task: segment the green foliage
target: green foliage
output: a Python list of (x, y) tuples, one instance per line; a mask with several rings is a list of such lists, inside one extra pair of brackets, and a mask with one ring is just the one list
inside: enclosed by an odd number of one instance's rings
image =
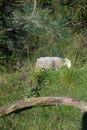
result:
[(65, 68), (63, 69), (61, 69), (60, 73), (60, 77), (61, 81), (64, 86), (69, 86), (67, 87), (74, 86), (76, 84), (79, 77), (79, 72), (76, 70), (72, 68), (71, 69)]
[(32, 88), (30, 88), (28, 89), (25, 97), (29, 98), (34, 97), (40, 97), (40, 90), (36, 87)]
[[(11, 65), (13, 61), (14, 64), (14, 59), (12, 62), (12, 58), (17, 60), (23, 58), (25, 58), (27, 55), (27, 51), (26, 47), (27, 48), (25, 43), (24, 42), (25, 38), (26, 40), (27, 30), (22, 28), (21, 26), (20, 28), (20, 24), (26, 21), (27, 14), (28, 15), (30, 15), (32, 11), (31, 10), (32, 10), (32, 6), (29, 6), (33, 4), (32, 3), (31, 1), (29, 5), (29, 2), (28, 1), (20, 0), (22, 1), (18, 0), (17, 1), (11, 0), (6, 0), (8, 1), (2, 0), (0, 4), (0, 15), (1, 13), (0, 22), (0, 53), (1, 51), (4, 55), (1, 56), (4, 57), (5, 55), (5, 66), (7, 67), (8, 64)], [(28, 9), (29, 9), (30, 9), (29, 12)], [(26, 16), (25, 14), (26, 11)], [(27, 6), (27, 10), (26, 9)], [(3, 44), (3, 48), (2, 46)]]
[(71, 26), (75, 31), (79, 31), (78, 29), (84, 28), (87, 29), (85, 28), (87, 25), (87, 17), (86, 19), (87, 13), (87, 9), (86, 7), (87, 1), (85, 0), (73, 1), (75, 0), (69, 1), (71, 0), (65, 0), (61, 1), (55, 0), (55, 3), (54, 0), (49, 0), (51, 1), (47, 0), (47, 1), (42, 0), (38, 0), (40, 5), (42, 8), (46, 8), (46, 9), (50, 10), (51, 17), (52, 15), (54, 20), (55, 18), (56, 20), (59, 19), (59, 14), (62, 13), (62, 16), (61, 16), (63, 20), (65, 17), (66, 25), (71, 25)]
[[(4, 63), (2, 59), (2, 61), (0, 61), (6, 65), (4, 66), (9, 66), (13, 63), (19, 59), (23, 59), (27, 58), (28, 60), (30, 57), (31, 61), (33, 56), (33, 60), (40, 56), (57, 56), (64, 57), (68, 55), (68, 57), (73, 57), (76, 51), (74, 46), (72, 50), (73, 43), (71, 43), (74, 38), (72, 38), (71, 31), (72, 33), (71, 27), (73, 27), (73, 30), (76, 31), (82, 32), (81, 28), (82, 30), (83, 28), (83, 32), (86, 31), (86, 23), (85, 19), (86, 13), (86, 1), (81, 1), (83, 0), (77, 1), (70, 1), (66, 0), (60, 1), (55, 0), (55, 2), (52, 0), (42, 1), (44, 0), (38, 0), (37, 3), (37, 7), (36, 12), (32, 20), (23, 28), (18, 29), (19, 26), (20, 28), (20, 24), (26, 21), (31, 14), (33, 10), (33, 1), (10, 1), (12, 0), (6, 1), (2, 0), (0, 4), (0, 12), (2, 17), (0, 17), (1, 22), (0, 23), (0, 55), (5, 59)], [(79, 53), (78, 55), (81, 55), (83, 53), (83, 49), (81, 50), (82, 49), (78, 47)], [(86, 55), (84, 51), (84, 55), (81, 58), (81, 61), (85, 54)], [(78, 62), (81, 56), (78, 56)], [(3, 43), (3, 48), (2, 46)], [(69, 51), (71, 50), (72, 52)]]
[(40, 92), (42, 88), (41, 89), (41, 84), (43, 84), (45, 79), (46, 73), (46, 71), (39, 71), (35, 72), (35, 70), (32, 74), (31, 72), (31, 85), (27, 91), (26, 97), (27, 95), (28, 98), (32, 97), (36, 97), (40, 96)]
[(43, 82), (46, 75), (46, 71), (40, 71), (42, 70), (34, 72), (33, 71), (32, 78), (33, 86), (37, 86), (41, 84)]
[[(60, 130), (62, 129), (75, 130), (73, 129), (78, 130), (82, 129), (82, 119), (83, 113), (81, 113), (78, 109), (62, 105), (63, 106), (59, 106), (55, 105), (57, 106), (38, 107), (25, 109), (17, 111), (16, 111), (5, 117), (0, 118), (0, 129), (5, 130), (12, 129), (12, 130), (16, 129), (27, 130), (27, 129), (31, 130), (39, 130), (37, 129), (45, 130), (43, 129), (49, 130), (47, 129), (54, 130)], [(47, 71), (44, 79), (38, 87), (41, 87), (40, 91), (36, 91), (39, 92), (40, 96), (61, 96), (77, 98), (81, 100), (87, 101), (87, 66), (86, 66), (75, 70), (77, 69), (71, 68), (73, 69), (69, 70), (69, 75), (71, 75), (72, 78), (74, 74), (78, 75), (78, 71), (79, 72), (79, 76), (77, 76), (76, 80), (75, 85), (74, 83), (73, 87), (65, 87), (65, 83), (64, 86), (61, 82), (60, 77), (60, 71), (62, 76), (62, 71), (63, 72), (68, 72), (66, 69), (65, 69), (58, 71), (50, 70), (52, 71)], [(0, 73), (0, 106), (2, 106), (13, 102), (17, 100), (19, 100), (25, 98), (26, 94), (31, 87), (30, 83), (33, 71), (31, 71), (35, 68), (31, 68), (29, 64), (24, 64), (25, 66), (24, 65), (21, 69), (11, 72), (13, 73)], [(38, 93), (32, 93), (33, 95), (30, 97), (37, 97), (38, 95)], [(26, 75), (26, 79), (22, 78), (24, 75), (24, 71)], [(37, 77), (34, 75), (44, 75), (42, 74), (36, 74), (36, 73), (32, 76)], [(27, 97), (31, 94), (31, 92), (30, 92)], [(63, 73), (65, 76), (66, 74)]]

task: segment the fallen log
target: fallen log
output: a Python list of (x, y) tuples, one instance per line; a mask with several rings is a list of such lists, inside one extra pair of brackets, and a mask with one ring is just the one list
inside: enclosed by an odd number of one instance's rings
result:
[(76, 108), (78, 108), (82, 111), (86, 112), (87, 110), (87, 102), (79, 100), (74, 98), (60, 97), (40, 97), (36, 98), (28, 98), (14, 102), (14, 103), (4, 106), (0, 108), (0, 117), (4, 116), (13, 112), (20, 109), (32, 107), (38, 106), (42, 106), (57, 105), (67, 105), (65, 106), (69, 105), (67, 106), (72, 106)]

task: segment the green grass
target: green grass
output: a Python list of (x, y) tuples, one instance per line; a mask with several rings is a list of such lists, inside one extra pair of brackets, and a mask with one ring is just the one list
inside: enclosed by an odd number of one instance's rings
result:
[[(55, 106), (28, 108), (30, 109), (20, 110), (15, 112), (4, 117), (0, 118), (0, 130), (46, 130), (82, 130), (82, 122), (83, 114), (80, 110), (73, 107), (67, 106), (59, 106), (55, 105)], [(75, 73), (70, 70), (69, 75), (69, 77), (71, 72), (73, 75), (79, 73), (78, 78), (75, 78), (71, 76), (71, 79), (70, 78), (67, 86), (67, 84), (63, 84), (61, 79), (61, 75), (67, 79), (68, 75), (62, 73), (63, 71), (67, 73), (67, 70), (53, 71), (47, 71), (45, 74), (45, 78), (40, 82), (42, 82), (39, 87), (41, 88), (40, 91), (40, 96), (63, 96), (77, 98), (81, 100), (87, 101), (87, 68), (76, 69)], [(26, 79), (24, 82), (22, 79), (22, 75), (21, 71), (18, 71), (7, 74), (5, 72), (4, 74), (0, 73), (0, 106), (1, 106), (14, 102), (14, 101), (22, 99), (26, 97), (26, 94), (28, 90), (31, 86), (28, 85), (28, 83), (32, 78), (32, 76), (30, 70), (28, 72), (28, 68), (25, 70), (26, 74)], [(75, 83), (72, 84), (71, 80)], [(23, 70), (25, 69), (24, 67)]]

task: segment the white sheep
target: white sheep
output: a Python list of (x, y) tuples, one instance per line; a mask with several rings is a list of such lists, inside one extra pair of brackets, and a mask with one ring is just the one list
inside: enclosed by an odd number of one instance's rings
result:
[(38, 70), (47, 69), (45, 70), (53, 69), (53, 68), (57, 70), (61, 68), (62, 66), (67, 65), (68, 68), (72, 67), (71, 66), (71, 61), (70, 60), (66, 58), (52, 57), (40, 57), (42, 58), (38, 58), (36, 62), (36, 70)]

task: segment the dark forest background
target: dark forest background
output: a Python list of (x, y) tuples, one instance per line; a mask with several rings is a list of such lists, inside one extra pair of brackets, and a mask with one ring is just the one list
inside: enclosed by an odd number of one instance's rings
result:
[[(31, 0), (0, 0), (0, 69), (1, 71), (5, 71), (5, 69), (10, 67), (12, 65), (17, 61), (26, 60), (35, 61), (37, 57), (44, 56), (54, 56), (67, 57), (71, 59), (74, 65), (79, 66), (81, 66), (86, 63), (87, 59), (87, 54), (86, 56), (87, 50), (87, 19), (87, 1), (85, 0), (54, 0), (39, 0), (35, 1)], [(35, 6), (35, 11), (34, 9)]]

